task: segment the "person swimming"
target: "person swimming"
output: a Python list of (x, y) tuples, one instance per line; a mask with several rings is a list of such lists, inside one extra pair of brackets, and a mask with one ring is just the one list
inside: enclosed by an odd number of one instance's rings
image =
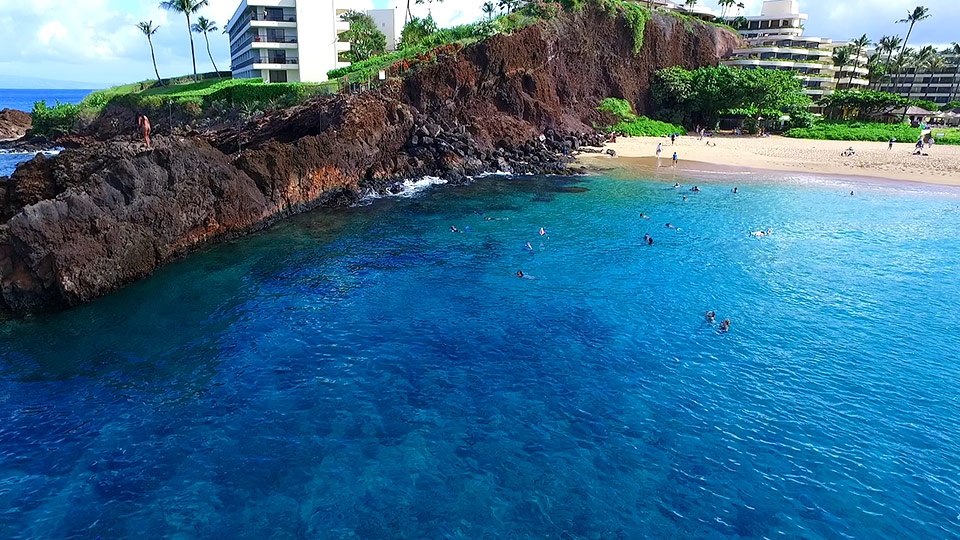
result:
[(648, 236), (647, 239), (647, 244), (652, 246), (654, 242), (653, 238)]
[(522, 270), (518, 270), (516, 273), (516, 276), (519, 278), (523, 278), (524, 276), (524, 272), (523, 274)]
[(461, 233), (462, 231), (458, 229), (455, 225), (451, 225), (450, 230), (455, 233)]
[(720, 332), (728, 332), (730, 328), (731, 323), (729, 318), (727, 318), (722, 321), (719, 328)]
[(542, 236), (544, 236), (546, 233), (544, 228), (542, 226), (539, 231), (539, 235)]
[(715, 323), (715, 318), (716, 316), (715, 311), (707, 311), (705, 315), (707, 321), (711, 323)]
[(638, 216), (644, 219), (650, 219), (650, 217), (644, 213), (641, 212)]
[(765, 231), (761, 230), (756, 230), (758, 231), (753, 231), (749, 233), (757, 238), (760, 238), (766, 235)]
[(527, 242), (526, 243), (526, 248), (530, 251), (534, 251), (534, 249), (529, 241)]
[(736, 187), (734, 187), (732, 191), (734, 194), (738, 193), (738, 188)]
[(695, 186), (690, 189), (691, 192), (700, 192), (700, 188), (697, 186)]
[(679, 189), (681, 187), (680, 183), (675, 183), (675, 185), (673, 186), (675, 189)]
[(679, 228), (675, 226), (670, 223), (666, 223), (664, 228), (680, 230), (679, 229)]

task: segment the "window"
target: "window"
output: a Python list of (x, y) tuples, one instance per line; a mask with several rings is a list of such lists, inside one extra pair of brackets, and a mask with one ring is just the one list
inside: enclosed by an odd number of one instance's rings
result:
[(269, 82), (274, 83), (285, 83), (288, 81), (287, 76), (287, 71), (269, 71)]

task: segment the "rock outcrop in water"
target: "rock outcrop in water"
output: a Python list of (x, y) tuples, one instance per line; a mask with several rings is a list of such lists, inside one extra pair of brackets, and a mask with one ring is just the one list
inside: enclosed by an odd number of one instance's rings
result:
[(664, 67), (714, 65), (740, 42), (731, 32), (655, 13), (646, 25), (644, 46), (639, 56), (632, 55), (633, 35), (623, 21), (591, 8), (584, 12), (530, 27), (509, 36), (498, 36), (464, 49), (448, 46), (435, 63), (371, 92), (320, 100), (272, 114), (243, 126), (183, 136), (157, 136), (152, 151), (119, 135), (116, 119), (97, 125), (82, 144), (51, 159), (37, 158), (20, 166), (10, 178), (0, 178), (0, 309), (16, 313), (76, 305), (94, 299), (150, 274), (156, 267), (208, 243), (257, 230), (279, 218), (317, 206), (350, 204), (366, 192), (388, 192), (400, 179), (429, 174), (455, 181), (484, 171), (563, 172), (569, 164), (568, 152), (599, 141), (591, 126), (599, 100), (611, 96), (632, 100), (641, 113), (650, 109), (649, 80), (655, 70)]
[(10, 109), (4, 109), (0, 111), (0, 141), (10, 141), (19, 139), (25, 136), (27, 132), (32, 126), (32, 118), (30, 114), (18, 110)]

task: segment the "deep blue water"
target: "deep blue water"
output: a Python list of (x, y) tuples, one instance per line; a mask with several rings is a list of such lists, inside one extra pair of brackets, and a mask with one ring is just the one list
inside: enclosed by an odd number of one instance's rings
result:
[[(522, 178), (433, 188), (417, 198), (380, 200), (359, 209), (314, 211), (260, 234), (193, 255), (110, 297), (70, 311), (0, 324), (0, 527), (5, 538), (659, 538), (955, 538), (960, 536), (960, 311), (960, 189), (806, 179), (715, 176), (698, 195), (672, 189), (672, 180)], [(708, 309), (733, 322), (729, 333), (721, 333), (702, 316)], [(758, 240), (747, 233), (768, 227), (773, 235)], [(655, 238), (654, 246), (640, 245), (645, 231)]]
[(49, 106), (54, 106), (57, 102), (77, 104), (94, 90), (37, 89), (0, 89), (0, 110), (7, 108), (15, 109), (31, 113), (35, 102), (43, 100)]

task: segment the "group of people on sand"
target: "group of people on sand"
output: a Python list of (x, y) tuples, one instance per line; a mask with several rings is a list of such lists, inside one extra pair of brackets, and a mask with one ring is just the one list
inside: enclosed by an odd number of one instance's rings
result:
[[(662, 143), (658, 143), (656, 150), (656, 156), (658, 160), (658, 167), (659, 165), (659, 160), (661, 156), (662, 150)], [(672, 157), (672, 167), (676, 167), (678, 160), (678, 153), (674, 150)]]

